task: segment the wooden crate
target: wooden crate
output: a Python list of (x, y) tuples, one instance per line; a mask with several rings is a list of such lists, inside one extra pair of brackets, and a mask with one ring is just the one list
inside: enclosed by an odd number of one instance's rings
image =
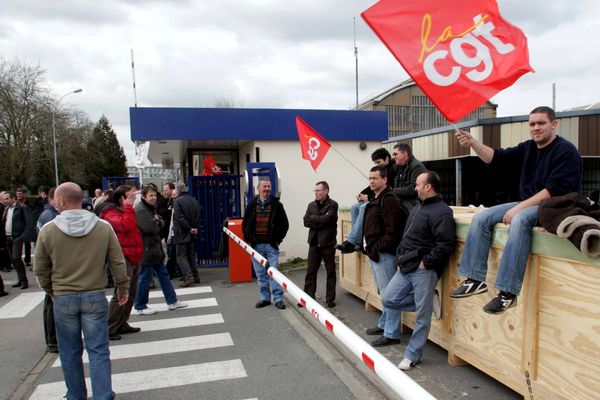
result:
[[(531, 392), (536, 398), (557, 399), (600, 399), (600, 382), (593, 376), (600, 376), (600, 260), (587, 258), (568, 241), (536, 228), (533, 234), (532, 248), (523, 287), (517, 306), (498, 316), (484, 313), (481, 308), (496, 295), (493, 285), (508, 232), (506, 226), (500, 224), (496, 227), (488, 263), (488, 293), (463, 299), (451, 299), (448, 293), (459, 285), (458, 266), (470, 220), (476, 210), (455, 206), (454, 211), (457, 224), (457, 249), (438, 285), (441, 295), (443, 316), (441, 320), (433, 319), (429, 339), (447, 350), (449, 363), (456, 365), (467, 362), (528, 398)], [(340, 269), (346, 274), (340, 280), (341, 286), (365, 300), (369, 306), (382, 309), (366, 257), (354, 254), (341, 256)], [(340, 213), (342, 236), (350, 229), (349, 214)], [(403, 325), (414, 328), (414, 313), (402, 313)]]

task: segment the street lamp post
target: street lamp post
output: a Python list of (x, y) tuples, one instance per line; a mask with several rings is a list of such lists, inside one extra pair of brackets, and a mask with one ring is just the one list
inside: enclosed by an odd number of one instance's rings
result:
[(54, 158), (55, 180), (56, 187), (58, 187), (59, 183), (58, 165), (57, 156), (56, 130), (55, 123), (55, 116), (61, 101), (67, 96), (71, 94), (83, 92), (81, 88), (69, 92), (64, 95), (57, 101), (55, 109), (52, 113), (52, 128), (53, 136)]

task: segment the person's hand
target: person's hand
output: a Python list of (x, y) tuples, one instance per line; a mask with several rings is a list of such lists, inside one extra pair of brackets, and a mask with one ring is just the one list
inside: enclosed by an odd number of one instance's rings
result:
[(356, 197), (359, 202), (365, 201), (368, 201), (368, 195), (360, 193)]
[(519, 209), (518, 206), (515, 206), (507, 211), (503, 217), (503, 223), (508, 225), (509, 224), (510, 224), (515, 215), (520, 211), (520, 207)]
[(123, 201), (124, 205), (127, 204), (133, 206), (136, 196), (136, 191), (132, 189), (128, 192), (126, 197)]
[(196, 229), (198, 228), (192, 228), (191, 227), (190, 232), (193, 235), (197, 235), (198, 230)]
[(460, 129), (455, 132), (455, 136), (458, 140), (460, 145), (464, 147), (468, 147), (472, 146), (475, 142), (474, 139), (468, 131)]
[(117, 292), (118, 302), (119, 306), (121, 306), (127, 303), (129, 294), (127, 293), (129, 292), (120, 293), (122, 292)]
[(419, 264), (418, 268), (421, 269), (426, 269), (425, 265), (424, 264), (422, 260)]

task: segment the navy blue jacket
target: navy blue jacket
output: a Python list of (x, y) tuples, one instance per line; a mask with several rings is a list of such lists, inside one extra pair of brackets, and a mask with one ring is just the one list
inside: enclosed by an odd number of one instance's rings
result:
[(557, 136), (551, 143), (542, 149), (538, 149), (536, 143), (532, 140), (528, 140), (510, 148), (502, 149), (494, 149), (494, 154), (491, 166), (522, 165), (520, 180), (520, 201), (526, 200), (544, 189), (548, 190), (553, 197), (573, 192), (581, 192), (582, 169), (583, 169), (581, 156), (575, 146), (564, 138)]
[(455, 224), (452, 210), (445, 204), (438, 195), (421, 201), (411, 209), (401, 241), (396, 253), (400, 270), (404, 274), (414, 272), (422, 261), (427, 269), (434, 269), (439, 279), (447, 263), (448, 259), (455, 249)]

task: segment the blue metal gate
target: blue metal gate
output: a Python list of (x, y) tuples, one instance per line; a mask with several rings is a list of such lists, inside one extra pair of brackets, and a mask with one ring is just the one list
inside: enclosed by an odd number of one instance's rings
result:
[(191, 176), (188, 180), (189, 193), (199, 202), (201, 210), (201, 227), (195, 245), (199, 266), (219, 266), (228, 264), (228, 255), (220, 253), (221, 243), (223, 239), (222, 228), (223, 221), (230, 217), (241, 217), (240, 203), (240, 177), (233, 175), (216, 175), (214, 176)]
[(139, 177), (133, 176), (126, 177), (123, 176), (119, 177), (102, 177), (102, 184), (103, 190), (111, 189), (116, 190), (119, 186), (124, 185), (134, 185), (138, 188), (140, 188)]

